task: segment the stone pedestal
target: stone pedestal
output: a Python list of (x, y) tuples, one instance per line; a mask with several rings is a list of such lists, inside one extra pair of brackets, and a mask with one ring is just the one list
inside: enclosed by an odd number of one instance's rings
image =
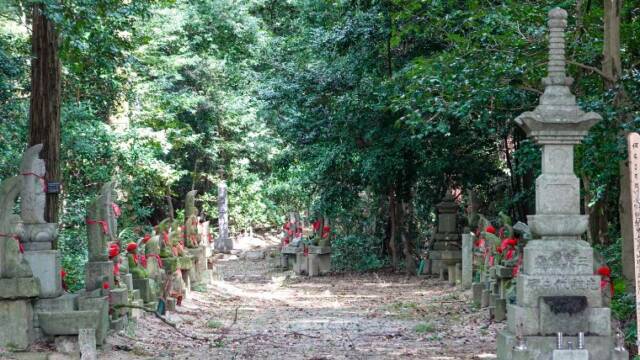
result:
[(188, 249), (188, 253), (192, 256), (193, 261), (193, 265), (191, 273), (192, 279), (193, 284), (208, 284), (209, 282), (207, 278), (205, 273), (207, 268), (206, 246), (200, 246), (197, 248)]
[(62, 284), (60, 273), (61, 269), (60, 257), (57, 250), (42, 250), (40, 251), (28, 251), (24, 253), (24, 257), (29, 264), (34, 276), (40, 281), (40, 298), (52, 298), (60, 296), (63, 293)]
[(103, 344), (106, 338), (109, 327), (109, 304), (108, 297), (104, 296), (105, 297), (80, 297), (78, 300), (78, 310), (94, 310), (98, 311), (98, 322), (95, 326), (90, 328), (95, 330), (95, 342), (99, 347)]
[(107, 282), (109, 284), (110, 288), (114, 288), (113, 261), (101, 261), (99, 262), (88, 262), (85, 266), (85, 288), (90, 291), (102, 288), (104, 283)]
[[(434, 236), (434, 241), (433, 248), (429, 253), (429, 258), (431, 266), (430, 272), (436, 274), (442, 271), (448, 272), (449, 266), (454, 266), (462, 261), (461, 244), (460, 235), (457, 228), (457, 219), (458, 205), (450, 194), (447, 194), (441, 203), (436, 206), (438, 213), (438, 225), (437, 232)], [(446, 277), (451, 279), (451, 276)]]
[(152, 285), (153, 280), (149, 279), (133, 279), (133, 288), (140, 291), (140, 297), (144, 303), (155, 303), (157, 299), (154, 293), (153, 288), (153, 283)]

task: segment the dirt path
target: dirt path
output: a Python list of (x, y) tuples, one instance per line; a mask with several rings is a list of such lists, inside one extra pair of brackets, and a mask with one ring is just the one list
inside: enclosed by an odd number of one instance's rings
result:
[(108, 339), (114, 349), (101, 355), (105, 359), (359, 359), (417, 358), (422, 359), (473, 359), (494, 358), (495, 346), (495, 333), (500, 325), (488, 324), (485, 311), (476, 311), (470, 305), (469, 292), (461, 292), (443, 282), (433, 279), (420, 279), (391, 274), (337, 275), (310, 279), (274, 270), (277, 258), (269, 256), (264, 261), (235, 260), (220, 262), (217, 269), (220, 279), (210, 286), (205, 294), (196, 292), (171, 317), (186, 333), (211, 339), (207, 341), (198, 341), (183, 337), (150, 315), (140, 319), (135, 329), (129, 329), (126, 334), (117, 334)]

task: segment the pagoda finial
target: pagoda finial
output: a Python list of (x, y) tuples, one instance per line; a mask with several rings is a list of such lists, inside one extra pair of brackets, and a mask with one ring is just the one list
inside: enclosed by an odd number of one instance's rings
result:
[(545, 86), (554, 85), (569, 85), (573, 82), (572, 78), (566, 76), (565, 39), (565, 30), (567, 26), (567, 22), (568, 14), (566, 10), (559, 8), (554, 8), (549, 13), (549, 18), (548, 22), (549, 30), (549, 50), (548, 73), (548, 77), (544, 79)]

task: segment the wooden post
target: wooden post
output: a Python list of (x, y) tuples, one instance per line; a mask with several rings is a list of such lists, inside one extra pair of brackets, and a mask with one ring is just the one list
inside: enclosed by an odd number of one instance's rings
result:
[(638, 324), (637, 336), (640, 340), (640, 251), (640, 134), (633, 132), (627, 135), (628, 153), (630, 173), (630, 187), (632, 210), (632, 216), (634, 247), (635, 269), (636, 303), (636, 312)]

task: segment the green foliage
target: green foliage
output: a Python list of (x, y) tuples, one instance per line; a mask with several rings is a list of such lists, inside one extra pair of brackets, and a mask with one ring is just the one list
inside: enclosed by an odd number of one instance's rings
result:
[(362, 272), (380, 269), (381, 267), (385, 265), (385, 261), (378, 255), (381, 239), (376, 237), (360, 235), (349, 235), (347, 236), (334, 238), (331, 242), (332, 250), (332, 267), (338, 271), (351, 271), (353, 270)]

